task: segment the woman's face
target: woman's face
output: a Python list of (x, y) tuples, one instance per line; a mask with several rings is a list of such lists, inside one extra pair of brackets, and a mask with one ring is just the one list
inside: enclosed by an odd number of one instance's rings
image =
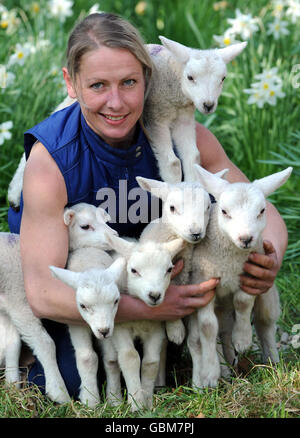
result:
[(142, 114), (144, 101), (145, 82), (142, 65), (128, 49), (102, 47), (96, 50), (88, 52), (82, 56), (79, 71), (76, 76), (76, 81), (73, 85), (66, 68), (63, 69), (65, 79), (70, 97), (78, 99), (84, 116), (87, 123), (105, 142), (114, 147), (125, 147), (129, 146), (134, 137), (136, 123)]

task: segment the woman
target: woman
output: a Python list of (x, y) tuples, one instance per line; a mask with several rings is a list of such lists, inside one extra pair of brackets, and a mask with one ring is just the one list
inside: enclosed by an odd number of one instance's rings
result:
[[(70, 36), (67, 53), (67, 67), (62, 69), (69, 96), (79, 102), (57, 113), (25, 133), (25, 148), (27, 159), (23, 188), (24, 206), (15, 220), (21, 222), (21, 253), (26, 293), (34, 314), (43, 320), (47, 329), (56, 342), (58, 363), (70, 394), (76, 396), (80, 383), (71, 346), (65, 324), (83, 324), (76, 306), (74, 291), (52, 277), (48, 265), (65, 267), (68, 253), (68, 233), (63, 221), (64, 206), (86, 201), (98, 206), (97, 191), (104, 187), (114, 188), (118, 200), (120, 180), (127, 180), (127, 192), (137, 185), (135, 177), (139, 175), (151, 178), (159, 178), (156, 163), (148, 142), (139, 122), (142, 115), (144, 99), (151, 76), (151, 61), (136, 30), (127, 22), (111, 14), (92, 14), (77, 25)], [(156, 308), (150, 308), (140, 301), (127, 295), (122, 295), (116, 321), (147, 319), (167, 320), (180, 318), (190, 314), (198, 308), (207, 304), (213, 297), (217, 279), (212, 279), (202, 284), (181, 286), (170, 285), (164, 303)], [(253, 254), (245, 265), (245, 275), (241, 275), (241, 285), (245, 292), (253, 294), (265, 293), (273, 283), (280, 266), (287, 243), (287, 235), (284, 223), (273, 206), (269, 205), (265, 247), (266, 255)], [(202, 165), (212, 173), (229, 167), (228, 179), (233, 182), (248, 180), (228, 158), (216, 138), (206, 128), (197, 124), (197, 142), (202, 158)], [(143, 224), (113, 223), (120, 235), (138, 236)], [(29, 379), (40, 386), (44, 384), (42, 367), (36, 362), (30, 372)], [(174, 268), (174, 276), (183, 268), (179, 261)]]

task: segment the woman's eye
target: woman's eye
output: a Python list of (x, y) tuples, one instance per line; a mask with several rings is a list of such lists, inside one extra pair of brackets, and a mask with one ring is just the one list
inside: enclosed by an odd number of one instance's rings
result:
[(103, 83), (101, 82), (97, 82), (99, 83), (96, 83), (91, 86), (92, 88), (97, 90), (103, 87)]
[(137, 82), (133, 79), (129, 79), (125, 81), (124, 80), (124, 85), (128, 87), (132, 86)]

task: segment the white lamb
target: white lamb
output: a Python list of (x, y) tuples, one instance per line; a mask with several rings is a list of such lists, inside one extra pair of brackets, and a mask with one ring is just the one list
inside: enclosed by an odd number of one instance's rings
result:
[(234, 358), (234, 349), (238, 352), (244, 352), (252, 343), (252, 332), (250, 320), (252, 310), (255, 302), (254, 313), (256, 329), (262, 345), (264, 359), (270, 358), (274, 362), (278, 362), (278, 356), (275, 339), (276, 324), (280, 311), (279, 301), (277, 289), (274, 285), (267, 293), (256, 297), (248, 294), (240, 289), (239, 275), (243, 272), (243, 266), (252, 251), (263, 253), (262, 233), (266, 223), (265, 211), (266, 205), (265, 198), (286, 182), (291, 173), (292, 167), (280, 172), (250, 183), (236, 183), (232, 184), (213, 175), (199, 166), (195, 165), (204, 188), (216, 198), (217, 202), (212, 210), (205, 238), (195, 247), (193, 255), (192, 283), (197, 283), (213, 277), (220, 277), (220, 282), (216, 289), (216, 298), (189, 318), (188, 346), (192, 357), (193, 365), (193, 384), (198, 387), (216, 386), (220, 375), (220, 366), (217, 354), (216, 342), (218, 331), (218, 320), (220, 337), (223, 344), (225, 358), (230, 365)]
[[(181, 182), (181, 163), (174, 153), (172, 141), (174, 141), (179, 157), (182, 161), (185, 181), (193, 181), (195, 176), (193, 164), (200, 163), (200, 158), (196, 143), (195, 123), (194, 114), (196, 107), (201, 113), (208, 114), (213, 113), (216, 109), (227, 72), (226, 65), (242, 52), (246, 46), (247, 42), (240, 43), (221, 49), (200, 50), (190, 48), (161, 36), (160, 39), (163, 45), (146, 45), (152, 59), (154, 66), (153, 76), (144, 109), (144, 123), (148, 133), (152, 148), (157, 158), (160, 174), (163, 180), (169, 182)], [(18, 167), (9, 185), (8, 192), (9, 203), (16, 208), (19, 208), (23, 181), (23, 175), (26, 162), (24, 153)], [(76, 101), (68, 96), (53, 112), (63, 109)]]
[[(194, 244), (198, 242), (205, 236), (210, 210), (211, 202), (208, 194), (203, 188), (201, 184), (196, 182), (191, 183), (185, 182), (174, 184), (149, 179), (141, 177), (136, 177), (140, 187), (163, 200), (162, 215), (159, 219), (153, 221), (145, 227), (140, 237), (140, 242), (154, 241), (159, 242), (167, 242), (179, 237), (183, 239), (187, 242), (185, 247), (176, 257), (184, 259), (184, 269), (172, 280), (176, 284), (189, 284), (189, 272), (191, 271), (192, 253), (192, 248)], [(168, 339), (178, 344), (182, 343), (184, 338), (185, 332), (184, 326), (180, 320), (166, 323), (166, 327)]]
[[(120, 369), (124, 377), (127, 389), (128, 401), (133, 412), (140, 407), (152, 408), (152, 399), (155, 381), (158, 373), (161, 349), (165, 336), (164, 324), (159, 321), (144, 320), (120, 323), (115, 324), (114, 332), (111, 338), (102, 341), (103, 357), (107, 380), (107, 400), (112, 404), (121, 403)], [(173, 267), (172, 258), (183, 248), (184, 242), (181, 238), (167, 243), (148, 242), (144, 243), (122, 239), (114, 236), (109, 236), (111, 247), (127, 260), (127, 268), (121, 280), (120, 290), (145, 302), (148, 306), (155, 307), (162, 303), (171, 278), (171, 272)], [(137, 337), (143, 342), (143, 355), (142, 364), (138, 353), (134, 345), (134, 341)]]
[(164, 181), (173, 183), (180, 182), (182, 177), (180, 160), (174, 155), (173, 147), (174, 143), (183, 167), (184, 180), (189, 181), (195, 180), (194, 163), (200, 164), (200, 156), (196, 144), (196, 137), (194, 113), (196, 108), (203, 114), (209, 114), (215, 111), (227, 72), (226, 65), (243, 51), (248, 43), (244, 42), (220, 49), (200, 50), (190, 48), (164, 37), (159, 37), (163, 45), (148, 45), (149, 52), (155, 67), (153, 73), (150, 90), (144, 106), (144, 122), (152, 148), (156, 156), (161, 177)]
[[(18, 366), (20, 347), (20, 340), (13, 331), (15, 327), (21, 337), (31, 348), (40, 361), (45, 371), (46, 387), (46, 393), (52, 400), (62, 403), (70, 399), (56, 362), (55, 344), (44, 328), (39, 319), (34, 316), (27, 301), (24, 288), (19, 245), (19, 236), (11, 233), (0, 233), (0, 313), (4, 321), (6, 331), (13, 332), (14, 344), (8, 344), (5, 352), (8, 381), (19, 381)], [(104, 269), (81, 274), (73, 273), (74, 280), (72, 285), (76, 285), (76, 296), (78, 309), (82, 316), (90, 325), (95, 335), (100, 338), (111, 334), (119, 295), (116, 280), (124, 267), (124, 261), (117, 261), (104, 272)], [(113, 235), (117, 233), (105, 224), (109, 217), (101, 209), (83, 203), (65, 210), (64, 219), (69, 226), (71, 254), (69, 258), (69, 265), (76, 268), (76, 251), (81, 258), (81, 251), (86, 251), (85, 244), (91, 245), (92, 240), (96, 246), (106, 247), (104, 235)], [(82, 345), (82, 341), (87, 342), (87, 327), (69, 327), (79, 366), (87, 360), (85, 356), (88, 346)], [(80, 399), (91, 404), (95, 404), (95, 385), (85, 388), (86, 378), (83, 374)], [(94, 315), (92, 319), (81, 305), (83, 300), (87, 302), (89, 298), (94, 299)], [(105, 260), (102, 265), (109, 266), (114, 260), (98, 248)], [(110, 291), (110, 302), (108, 302), (108, 287)], [(106, 310), (105, 312), (102, 305), (107, 302)], [(93, 262), (99, 265), (99, 259)], [(89, 249), (97, 251), (97, 247)], [(9, 354), (13, 349), (13, 357)], [(81, 249), (77, 248), (80, 242)], [(73, 239), (77, 239), (76, 245)], [(82, 356), (78, 355), (81, 350)]]

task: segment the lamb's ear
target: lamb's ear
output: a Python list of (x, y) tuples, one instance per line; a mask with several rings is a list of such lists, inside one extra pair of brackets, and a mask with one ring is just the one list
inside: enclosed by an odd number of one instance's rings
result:
[(220, 171), (215, 173), (214, 175), (220, 178), (227, 179), (225, 178), (227, 173), (228, 173), (229, 169), (225, 168), (227, 169), (224, 169)]
[(253, 181), (253, 185), (257, 186), (264, 194), (266, 198), (268, 196), (275, 191), (282, 185), (285, 183), (291, 174), (293, 169), (292, 167), (288, 167), (288, 168), (284, 170), (260, 179), (258, 180)]
[(162, 36), (158, 36), (163, 46), (169, 50), (180, 62), (184, 64), (188, 61), (190, 57), (191, 49), (179, 43)]
[(138, 176), (136, 179), (139, 185), (142, 189), (152, 193), (154, 196), (158, 197), (164, 201), (165, 201), (169, 192), (169, 187), (168, 183), (152, 179), (150, 179)]
[(99, 222), (102, 223), (104, 222), (105, 223), (111, 220), (111, 218), (109, 214), (103, 208), (99, 206), (96, 210), (96, 217)]
[(175, 255), (177, 255), (179, 251), (183, 249), (185, 247), (186, 243), (182, 238), (178, 238), (168, 242), (164, 243), (163, 246), (168, 250), (171, 255), (172, 259)]
[(49, 266), (49, 270), (50, 269), (53, 276), (54, 277), (60, 280), (75, 290), (77, 290), (79, 282), (79, 278), (81, 274), (80, 272), (74, 272), (67, 269), (64, 269), (53, 266)]
[(206, 191), (210, 194), (214, 196), (214, 198), (218, 199), (223, 191), (228, 187), (229, 182), (223, 179), (219, 176), (217, 175), (221, 173), (219, 172), (215, 175), (209, 172), (205, 169), (197, 164), (194, 164), (195, 170), (196, 168), (197, 176), (198, 180)]
[(66, 208), (64, 211), (64, 215), (63, 217), (65, 225), (69, 226), (70, 225), (72, 221), (75, 216), (76, 212), (71, 208)]
[(224, 48), (218, 49), (217, 50), (226, 64), (233, 60), (236, 57), (244, 50), (247, 45), (247, 42), (242, 42), (240, 43), (234, 44)]
[(126, 262), (125, 258), (124, 257), (120, 257), (116, 259), (107, 269), (112, 275), (115, 281), (117, 282), (125, 268)]
[(122, 256), (126, 258), (130, 255), (135, 244), (134, 242), (130, 242), (122, 238), (116, 236), (110, 233), (104, 232), (104, 236), (108, 246)]

